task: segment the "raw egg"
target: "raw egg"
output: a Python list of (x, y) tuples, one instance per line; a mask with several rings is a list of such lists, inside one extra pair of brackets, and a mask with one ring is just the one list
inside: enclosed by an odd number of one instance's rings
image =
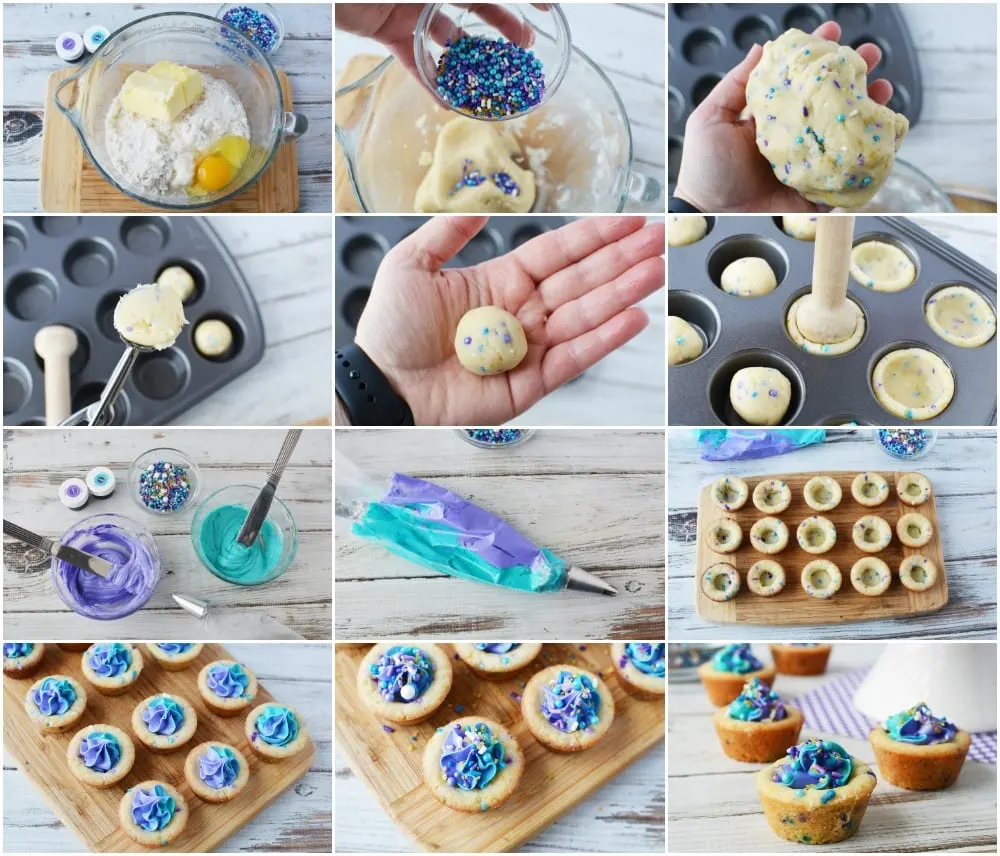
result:
[(250, 143), (246, 138), (233, 135), (227, 135), (219, 139), (196, 163), (195, 180), (191, 187), (191, 191), (196, 194), (206, 194), (220, 190), (230, 183), (249, 155)]

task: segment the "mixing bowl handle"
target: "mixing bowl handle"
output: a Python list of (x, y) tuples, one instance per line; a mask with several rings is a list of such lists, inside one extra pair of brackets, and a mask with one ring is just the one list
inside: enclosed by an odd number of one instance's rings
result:
[[(53, 101), (58, 110), (70, 121), (76, 131), (82, 135), (82, 114), (77, 106), (81, 101), (80, 87), (83, 86), (82, 75), (89, 65), (88, 65), (59, 84), (53, 92)], [(64, 99), (70, 99), (68, 103), (64, 103)]]
[(651, 208), (663, 198), (663, 186), (658, 180), (640, 172), (632, 171), (629, 176), (628, 201), (635, 208), (646, 209)]
[(299, 113), (285, 112), (282, 132), (284, 139), (295, 139), (303, 135), (308, 130), (309, 122), (306, 116)]

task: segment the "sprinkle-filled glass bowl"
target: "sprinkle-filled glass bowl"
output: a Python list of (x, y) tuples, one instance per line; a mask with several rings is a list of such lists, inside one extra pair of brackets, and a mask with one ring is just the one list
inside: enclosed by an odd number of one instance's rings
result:
[(285, 32), (281, 19), (274, 5), (259, 3), (228, 3), (222, 5), (214, 16), (222, 22), (235, 29), (260, 48), (263, 53), (270, 55), (276, 52), (282, 44)]
[(896, 429), (887, 429), (883, 428), (873, 431), (873, 438), (876, 445), (884, 452), (891, 457), (902, 461), (911, 461), (925, 457), (931, 450), (936, 440), (936, 432), (932, 430), (904, 428)]
[[(129, 494), (139, 507), (150, 514), (172, 514), (182, 512), (193, 506), (201, 485), (201, 473), (196, 463), (185, 453), (175, 448), (157, 447), (142, 453), (131, 464), (128, 475)], [(154, 485), (161, 485), (159, 489), (150, 490), (148, 478), (143, 480), (143, 473), (149, 468), (155, 468), (155, 476), (164, 476), (165, 463), (172, 465), (173, 478), (153, 478)], [(187, 486), (186, 498), (183, 486), (184, 482)], [(181, 468), (183, 473), (176, 469)]]
[(113, 620), (129, 616), (147, 603), (162, 579), (162, 564), (154, 537), (144, 526), (126, 517), (116, 514), (96, 514), (76, 520), (61, 536), (60, 543), (110, 561), (116, 567), (107, 578), (74, 567), (56, 558), (51, 560), (50, 577), (55, 593), (65, 605), (78, 614), (96, 620)]
[(480, 428), (461, 428), (456, 430), (459, 436), (465, 441), (478, 448), (494, 450), (499, 449), (505, 449), (522, 444), (533, 435), (535, 429), (507, 428), (486, 429)]
[(210, 494), (196, 510), (192, 524), (191, 538), (193, 548), (200, 561), (212, 574), (229, 583), (246, 586), (260, 585), (278, 578), (288, 570), (297, 553), (299, 535), (291, 510), (276, 496), (273, 500), (264, 523), (253, 545), (249, 548), (236, 544), (236, 536), (260, 491), (260, 486), (244, 485), (229, 485)]
[[(530, 4), (491, 3), (487, 4), (426, 4), (418, 20), (414, 35), (414, 56), (419, 76), (427, 89), (442, 107), (483, 121), (502, 121), (524, 115), (546, 103), (558, 89), (569, 68), (572, 50), (569, 26), (565, 16), (558, 4), (548, 4), (542, 10)], [(476, 56), (486, 62), (479, 40), (504, 40), (501, 50), (529, 50), (540, 63), (544, 89), (539, 100), (516, 111), (497, 114), (488, 110), (473, 113), (466, 109), (457, 109), (452, 101), (438, 87), (438, 62), (453, 44), (464, 38), (472, 41)]]

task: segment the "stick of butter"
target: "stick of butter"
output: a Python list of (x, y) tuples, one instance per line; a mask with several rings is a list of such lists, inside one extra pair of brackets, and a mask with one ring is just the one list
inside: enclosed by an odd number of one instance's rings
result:
[(203, 88), (200, 74), (194, 70), (168, 62), (159, 62), (146, 71), (136, 71), (129, 75), (121, 89), (121, 103), (128, 111), (151, 118), (171, 122), (200, 97)]
[(203, 91), (202, 75), (194, 69), (168, 61), (158, 61), (147, 70), (152, 76), (175, 81), (180, 84), (184, 94), (185, 107), (192, 105), (201, 95)]

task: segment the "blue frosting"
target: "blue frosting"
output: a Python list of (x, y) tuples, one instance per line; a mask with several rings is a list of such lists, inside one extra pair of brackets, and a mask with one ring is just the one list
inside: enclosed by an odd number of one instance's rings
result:
[(255, 723), (257, 732), (262, 741), (270, 745), (282, 747), (292, 743), (297, 737), (299, 733), (299, 725), (295, 714), (288, 708), (277, 705), (268, 705), (258, 716)]
[(77, 694), (71, 682), (65, 678), (48, 677), (42, 681), (39, 687), (32, 692), (33, 701), (37, 709), (46, 716), (59, 716), (68, 712), (77, 701)]
[(34, 649), (34, 644), (30, 643), (17, 642), (3, 643), (3, 656), (6, 658), (18, 658), (27, 657)]
[(121, 643), (114, 642), (97, 644), (91, 648), (88, 658), (88, 666), (99, 676), (105, 678), (117, 677), (128, 671), (132, 664), (132, 657), (130, 649)]
[(174, 734), (182, 728), (185, 719), (183, 707), (168, 696), (160, 696), (153, 699), (142, 713), (142, 718), (151, 733), (163, 736), (169, 736)]
[(210, 787), (216, 789), (229, 788), (236, 780), (240, 771), (239, 762), (231, 749), (225, 746), (218, 746), (212, 745), (198, 760), (199, 777)]

